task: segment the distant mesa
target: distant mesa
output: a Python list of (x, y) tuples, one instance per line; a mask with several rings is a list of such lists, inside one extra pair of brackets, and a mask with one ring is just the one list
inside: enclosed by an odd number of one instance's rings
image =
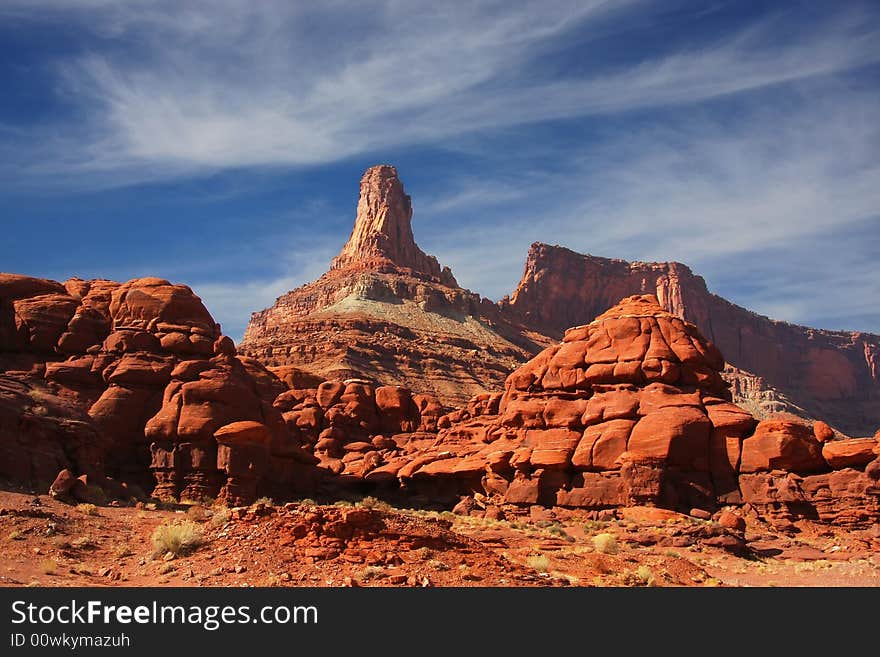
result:
[(868, 435), (880, 422), (880, 336), (866, 333), (820, 330), (773, 320), (752, 312), (709, 292), (703, 278), (694, 274), (686, 265), (675, 262), (659, 263), (631, 262), (580, 254), (565, 248), (538, 243), (531, 245), (523, 277), (506, 307), (513, 320), (549, 336), (559, 336), (567, 327), (588, 322), (626, 295), (654, 294), (666, 310), (696, 325), (725, 355), (728, 365), (724, 377), (733, 385), (734, 399), (760, 416), (786, 411), (800, 417), (824, 419), (846, 435)]

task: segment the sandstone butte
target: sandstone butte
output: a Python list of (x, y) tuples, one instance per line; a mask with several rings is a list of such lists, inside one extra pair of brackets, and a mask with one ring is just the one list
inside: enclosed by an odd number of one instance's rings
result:
[(433, 394), (450, 407), (462, 405), (473, 395), (501, 387), (508, 372), (534, 354), (548, 339), (505, 320), (496, 304), (460, 287), (448, 268), (440, 266), (435, 257), (424, 254), (415, 242), (411, 226), (412, 206), (394, 167), (382, 165), (369, 168), (362, 178), (354, 228), (349, 239), (325, 275), (278, 298), (274, 306), (254, 314), (239, 347), (240, 352), (257, 359), (294, 383), (331, 379), (363, 378), (376, 383), (405, 386), (418, 393)]
[(695, 326), (664, 310), (652, 295), (629, 297), (588, 324), (569, 329), (562, 342), (550, 346), (507, 376), (504, 393), (477, 395), (463, 408), (448, 414), (436, 398), (395, 386), (376, 386), (367, 380), (323, 381), (313, 387), (290, 387), (253, 359), (240, 355), (190, 288), (153, 277), (125, 282), (69, 280), (65, 284), (4, 273), (0, 280), (0, 480), (52, 492), (58, 498), (94, 501), (152, 495), (165, 499), (217, 498), (239, 505), (266, 494), (280, 500), (314, 494), (332, 498), (352, 489), (412, 504), (504, 506), (553, 505), (596, 512), (643, 504), (679, 510), (706, 509), (746, 504), (766, 517), (786, 521), (803, 517), (860, 528), (877, 522), (880, 511), (880, 449), (877, 437), (839, 440), (826, 424), (779, 419), (760, 421), (730, 402), (721, 353)]
[(272, 307), (254, 314), (239, 351), (262, 362), (296, 385), (352, 377), (407, 387), (416, 392), (433, 394), (448, 407), (462, 406), (471, 395), (499, 390), (508, 372), (560, 338), (567, 327), (587, 323), (625, 297), (636, 294), (655, 294), (664, 310), (693, 323), (726, 354), (727, 364), (722, 376), (732, 384), (733, 399), (761, 418), (786, 413), (794, 417), (826, 420), (841, 436), (867, 435), (880, 425), (880, 335), (812, 329), (772, 320), (735, 305), (708, 291), (705, 281), (681, 263), (630, 262), (579, 254), (565, 248), (537, 243), (530, 248), (523, 276), (513, 293), (496, 304), (458, 286), (451, 272), (418, 248), (412, 235), (412, 205), (393, 166), (369, 168), (362, 179), (356, 218), (351, 237), (324, 277), (281, 296)]

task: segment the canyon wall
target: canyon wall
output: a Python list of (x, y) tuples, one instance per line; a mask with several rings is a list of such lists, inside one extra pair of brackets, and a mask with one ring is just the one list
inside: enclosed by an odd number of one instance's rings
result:
[(775, 407), (826, 420), (843, 433), (854, 436), (869, 435), (880, 425), (880, 336), (865, 333), (820, 330), (769, 319), (734, 304), (708, 291), (705, 281), (680, 262), (656, 263), (630, 262), (580, 254), (565, 248), (537, 243), (530, 248), (523, 277), (510, 299), (502, 302), (502, 307), (515, 320), (551, 336), (560, 336), (566, 327), (587, 323), (626, 295), (653, 293), (666, 310), (696, 325), (704, 335), (720, 348), (730, 365), (746, 372), (747, 380), (737, 381), (738, 374), (731, 370), (727, 377), (742, 394), (737, 400), (745, 403), (766, 404), (768, 389), (775, 391)]

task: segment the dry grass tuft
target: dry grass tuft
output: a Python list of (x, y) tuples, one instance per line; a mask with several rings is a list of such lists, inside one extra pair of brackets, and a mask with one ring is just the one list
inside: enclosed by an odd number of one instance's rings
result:
[(214, 507), (210, 522), (211, 527), (216, 529), (224, 526), (230, 520), (230, 513), (227, 507)]
[(596, 551), (603, 554), (618, 554), (619, 548), (615, 536), (609, 533), (601, 533), (592, 538), (593, 545)]
[(542, 573), (547, 572), (550, 566), (550, 561), (545, 555), (534, 555), (527, 558), (526, 562), (528, 566)]
[(154, 548), (154, 557), (167, 553), (177, 556), (194, 551), (205, 542), (204, 534), (201, 528), (191, 521), (185, 521), (178, 524), (165, 524), (156, 528), (151, 537)]

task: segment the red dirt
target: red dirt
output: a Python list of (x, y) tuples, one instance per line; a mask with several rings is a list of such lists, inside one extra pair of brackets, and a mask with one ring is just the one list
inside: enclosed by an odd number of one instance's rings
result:
[[(806, 522), (780, 530), (748, 517), (743, 557), (725, 550), (721, 543), (736, 551), (736, 533), (709, 522), (670, 512), (628, 512), (627, 518), (600, 523), (563, 509), (541, 510), (503, 520), (399, 509), (369, 500), (358, 505), (298, 503), (277, 507), (259, 503), (249, 508), (156, 507), (74, 507), (45, 496), (0, 491), (0, 586), (646, 586), (880, 586), (880, 538), (869, 531), (847, 531)], [(193, 520), (203, 530), (205, 542), (190, 554), (173, 557), (155, 551), (150, 536), (159, 525)], [(598, 552), (593, 539), (598, 534), (614, 535), (617, 553)]]

